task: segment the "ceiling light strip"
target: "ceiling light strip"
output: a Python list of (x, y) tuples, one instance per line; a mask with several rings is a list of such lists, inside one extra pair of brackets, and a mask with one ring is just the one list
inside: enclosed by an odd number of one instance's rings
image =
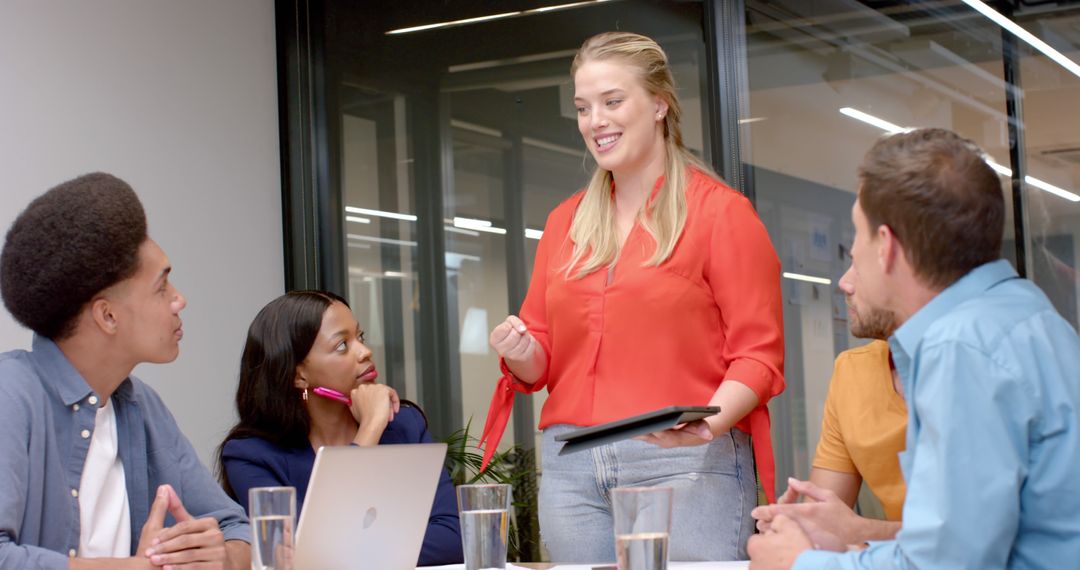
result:
[(831, 279), (824, 278), (789, 272), (783, 272), (782, 275), (785, 278), (795, 280), (824, 285), (831, 285)]
[[(839, 108), (840, 113), (874, 126), (893, 134), (909, 130), (911, 128), (904, 128), (880, 118), (850, 107)], [(1029, 175), (1024, 178), (1026, 183), (1037, 188), (1073, 202), (1080, 202), (1080, 195), (1051, 184)], [(1002, 176), (1011, 177), (1012, 173), (1011, 169), (996, 162), (988, 156), (984, 156), (984, 159), (990, 167)]]
[(514, 17), (557, 11), (610, 1), (611, 0), (585, 0), (564, 4), (537, 8), (463, 19), (442, 22), (398, 29), (387, 31), (385, 35), (396, 35), (465, 25)]
[(998, 12), (980, 0), (963, 0), (963, 2), (971, 7), (1051, 59), (1078, 77), (1080, 77), (1080, 65), (1073, 61), (1057, 50), (1022, 27), (1014, 21)]
[(850, 107), (839, 108), (839, 112), (844, 115), (866, 123), (883, 130), (892, 134), (903, 132), (909, 129), (897, 125), (875, 116)]
[(359, 214), (371, 216), (380, 217), (410, 221), (417, 221), (417, 217), (416, 215), (369, 209), (349, 206), (345, 206), (345, 211), (350, 214)]
[(510, 12), (457, 20), (430, 24), (393, 30), (386, 32), (386, 35), (395, 35), (422, 31), (470, 24), (506, 18), (523, 14), (520, 10), (514, 12)]

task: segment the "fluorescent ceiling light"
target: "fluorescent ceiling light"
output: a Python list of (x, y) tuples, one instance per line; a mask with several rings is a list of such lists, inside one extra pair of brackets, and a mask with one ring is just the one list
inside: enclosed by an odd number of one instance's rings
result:
[(505, 18), (513, 16), (519, 15), (523, 12), (517, 11), (463, 19), (443, 22), (417, 26), (397, 29), (386, 32), (386, 35), (395, 35), (448, 27), (458, 26)]
[(1012, 173), (1011, 169), (997, 163), (988, 157), (985, 157), (984, 159), (990, 167), (1001, 175), (1005, 177), (1011, 177)]
[(490, 221), (463, 217), (454, 217), (453, 221), (453, 225), (458, 228), (467, 229), (484, 232), (498, 234), (506, 234), (506, 230), (498, 227), (494, 227)]
[(398, 29), (387, 31), (385, 35), (396, 35), (465, 25), (489, 21), (568, 9), (609, 1), (611, 0), (587, 0), (520, 11), (516, 11), (463, 19), (442, 22)]
[(1026, 30), (1015, 22), (995, 10), (980, 0), (963, 0), (963, 2), (1045, 55), (1075, 75), (1080, 77), (1080, 65), (1070, 59), (1060, 52)]
[(409, 214), (368, 209), (349, 206), (345, 206), (345, 212), (353, 214), (360, 214), (378, 217), (382, 217), (410, 221), (417, 221), (417, 216)]
[(444, 225), (444, 230), (451, 232), (467, 235), (474, 237), (479, 236), (479, 232), (467, 229), (458, 228), (451, 225)]
[[(587, 1), (582, 1), (559, 5), (537, 8), (525, 11), (524, 13), (538, 13), (561, 10), (594, 3), (594, 0), (585, 0)], [(607, 0), (595, 0), (595, 2), (602, 2)]]
[[(904, 128), (880, 118), (849, 107), (839, 109), (840, 113), (877, 127), (892, 134), (909, 130), (911, 128)], [(1027, 174), (1024, 179), (1027, 184), (1073, 202), (1080, 202), (1080, 195), (1051, 184)], [(1012, 173), (1011, 169), (997, 163), (987, 155), (984, 159), (990, 167), (1002, 176), (1011, 177)]]
[(481, 134), (498, 138), (502, 138), (503, 135), (502, 131), (468, 122), (455, 119), (451, 119), (451, 125), (452, 127)]
[(414, 247), (417, 246), (417, 242), (413, 241), (401, 240), (352, 234), (347, 234), (346, 237), (351, 240), (357, 240), (362, 241)]
[(525, 237), (529, 239), (540, 240), (543, 234), (543, 231), (529, 228), (525, 228)]
[(903, 132), (910, 129), (896, 125), (883, 119), (877, 117), (850, 107), (844, 107), (839, 109), (840, 113), (883, 130), (892, 134)]
[(356, 216), (346, 216), (346, 221), (351, 222), (365, 224), (370, 224), (371, 220), (367, 218), (364, 218)]
[(1080, 202), (1080, 195), (1066, 190), (1057, 186), (1048, 183), (1040, 179), (1027, 175), (1029, 176), (1025, 176), (1025, 182), (1040, 189), (1058, 196), (1073, 202)]
[(783, 272), (782, 275), (784, 278), (818, 284), (831, 285), (831, 280), (824, 278), (795, 273)]
[(529, 146), (562, 154), (580, 159), (584, 157), (585, 152), (584, 148), (577, 149), (544, 141), (539, 139), (523, 136), (522, 139), (522, 144)]

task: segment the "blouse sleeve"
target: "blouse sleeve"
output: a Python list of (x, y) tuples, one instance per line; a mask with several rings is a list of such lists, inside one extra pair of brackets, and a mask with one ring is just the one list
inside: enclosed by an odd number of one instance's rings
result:
[(712, 230), (708, 276), (715, 301), (720, 310), (726, 340), (722, 350), (729, 365), (725, 378), (745, 384), (757, 394), (761, 406), (784, 390), (783, 365), (784, 355), (780, 263), (764, 226), (746, 198), (732, 191), (722, 204)]
[(481, 469), (485, 469), (496, 451), (510, 417), (516, 393), (530, 394), (546, 387), (551, 359), (551, 347), (546, 305), (546, 292), (548, 265), (550, 258), (566, 235), (565, 221), (556, 221), (562, 218), (561, 212), (568, 204), (564, 203), (548, 216), (544, 232), (539, 241), (529, 288), (518, 316), (543, 349), (547, 360), (542, 375), (532, 384), (519, 381), (509, 369), (503, 359), (499, 360), (501, 374), (495, 389), (478, 445), (483, 446), (484, 454)]
[(554, 220), (559, 209), (555, 209), (545, 224), (545, 230), (538, 243), (533, 269), (528, 290), (518, 315), (543, 349), (549, 361), (539, 379), (530, 384), (519, 381), (510, 373), (504, 362), (500, 357), (500, 367), (505, 377), (516, 385), (513, 390), (524, 393), (532, 393), (546, 387), (551, 354), (551, 346), (547, 319), (546, 292), (548, 267), (553, 247), (557, 248), (564, 233)]

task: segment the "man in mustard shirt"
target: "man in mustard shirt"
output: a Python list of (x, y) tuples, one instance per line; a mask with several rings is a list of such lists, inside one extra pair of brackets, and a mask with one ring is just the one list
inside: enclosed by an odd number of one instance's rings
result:
[[(752, 513), (760, 530), (765, 533), (776, 514), (783, 514), (799, 522), (818, 547), (843, 550), (848, 544), (893, 538), (899, 530), (906, 489), (897, 454), (904, 450), (908, 414), (899, 377), (891, 363), (888, 343), (883, 340), (888, 332), (874, 319), (861, 320), (858, 313), (851, 313), (849, 327), (854, 337), (875, 339), (869, 344), (842, 352), (837, 358), (825, 405), (821, 434), (809, 480), (789, 479), (789, 487), (776, 504), (756, 508)], [(887, 521), (857, 516), (853, 510), (863, 481), (883, 506)]]

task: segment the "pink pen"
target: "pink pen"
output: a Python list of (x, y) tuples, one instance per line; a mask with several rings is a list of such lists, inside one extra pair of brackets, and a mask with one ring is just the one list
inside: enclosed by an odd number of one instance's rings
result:
[(317, 387), (313, 389), (313, 393), (320, 396), (338, 401), (346, 405), (351, 406), (351, 399), (350, 397), (335, 390), (323, 387)]

